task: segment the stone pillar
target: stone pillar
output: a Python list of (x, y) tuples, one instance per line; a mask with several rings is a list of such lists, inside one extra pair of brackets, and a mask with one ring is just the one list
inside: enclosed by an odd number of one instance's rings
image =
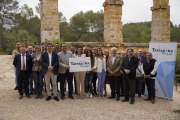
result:
[(153, 7), (151, 7), (152, 12), (152, 16), (151, 31), (151, 41), (162, 42), (170, 42), (170, 11), (169, 0), (153, 0)]
[(41, 42), (45, 42), (55, 40), (60, 40), (59, 24), (58, 13), (58, 0), (40, 0), (41, 2), (41, 16), (40, 14), (41, 18)]
[(123, 43), (123, 38), (122, 31), (123, 27), (121, 17), (122, 19), (122, 7), (124, 4), (125, 3), (121, 0), (106, 0), (103, 5), (104, 9), (104, 42), (107, 43)]

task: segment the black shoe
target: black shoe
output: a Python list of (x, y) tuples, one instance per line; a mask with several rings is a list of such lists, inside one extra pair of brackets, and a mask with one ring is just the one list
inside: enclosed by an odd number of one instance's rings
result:
[(97, 95), (98, 95), (96, 91), (94, 94)]
[(124, 96), (124, 94), (119, 95), (122, 96)]
[(59, 101), (59, 99), (56, 95), (54, 98), (54, 100)]
[(31, 98), (30, 95), (26, 95), (27, 98)]
[(107, 98), (111, 99), (114, 99), (116, 97), (113, 96), (111, 96)]
[(61, 96), (61, 99), (64, 100), (66, 98), (63, 96)]
[(72, 95), (68, 97), (71, 99), (75, 99), (74, 98)]
[(134, 101), (132, 100), (131, 99), (130, 104), (134, 104)]
[(119, 101), (120, 99), (120, 97), (118, 97), (117, 96), (116, 101)]
[(122, 102), (128, 102), (130, 100), (126, 99), (123, 99)]
[(46, 101), (49, 101), (51, 98), (51, 96), (48, 96), (46, 99)]
[(15, 87), (14, 90), (18, 90), (18, 87)]

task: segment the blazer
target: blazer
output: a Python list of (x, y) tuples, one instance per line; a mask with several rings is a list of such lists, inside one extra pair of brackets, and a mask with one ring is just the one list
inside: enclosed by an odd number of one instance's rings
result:
[(122, 62), (123, 60), (121, 56), (117, 55), (115, 59), (113, 65), (112, 62), (112, 56), (109, 57), (107, 63), (107, 71), (110, 72), (111, 71), (116, 73), (114, 75), (108, 74), (108, 76), (120, 76), (121, 74), (121, 68)]
[[(13, 64), (16, 68), (16, 77), (18, 77), (20, 73), (21, 69), (21, 54), (17, 54), (17, 56), (16, 54), (13, 62)], [(26, 69), (28, 77), (30, 76), (30, 72), (32, 71), (32, 62), (31, 55), (27, 54), (26, 55)]]
[[(142, 63), (148, 58), (146, 56), (142, 55), (141, 59), (141, 63)], [(135, 56), (138, 58), (139, 58), (139, 55)]]
[[(93, 68), (97, 69), (97, 72), (100, 73), (102, 72), (102, 62), (100, 58), (95, 57), (95, 63)], [(107, 58), (103, 57), (104, 67), (104, 71), (106, 71), (106, 59)]]
[[(42, 52), (41, 58), (42, 70), (42, 74), (45, 75), (47, 73), (49, 65), (49, 58), (48, 53), (46, 50), (43, 54)], [(56, 52), (52, 51), (52, 55), (51, 66), (53, 66), (54, 67), (53, 72), (56, 76), (58, 72), (57, 65), (58, 67), (58, 56)]]
[[(135, 80), (136, 80), (136, 69), (138, 66), (138, 59), (134, 56), (132, 56), (132, 57), (129, 62), (129, 58), (127, 55), (123, 60), (122, 64), (123, 78), (127, 76), (130, 78), (128, 79)], [(129, 74), (126, 74), (124, 70), (126, 69), (131, 71), (130, 72)]]
[[(66, 62), (65, 57), (63, 52), (62, 50), (59, 54), (58, 52), (59, 62), (59, 68), (58, 72), (62, 74), (65, 74), (66, 70)], [(71, 52), (67, 51), (67, 59), (74, 57), (73, 56), (73, 54)]]

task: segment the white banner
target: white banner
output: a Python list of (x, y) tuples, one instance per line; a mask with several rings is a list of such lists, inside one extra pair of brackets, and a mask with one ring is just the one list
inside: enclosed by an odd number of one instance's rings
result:
[(177, 47), (177, 43), (173, 42), (150, 42), (149, 48), (149, 52), (151, 52), (153, 56), (153, 58), (157, 60), (158, 62), (158, 66), (156, 79), (155, 86), (156, 96), (164, 98), (171, 99), (173, 98), (173, 89), (174, 83), (175, 67), (176, 61)]
[(87, 71), (91, 70), (91, 64), (90, 57), (79, 57), (77, 58), (69, 58), (69, 60), (70, 72), (79, 72), (86, 71), (89, 70)]

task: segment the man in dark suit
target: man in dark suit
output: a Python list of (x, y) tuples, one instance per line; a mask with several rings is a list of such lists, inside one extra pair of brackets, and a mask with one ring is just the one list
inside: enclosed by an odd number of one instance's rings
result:
[(18, 82), (18, 89), (19, 95), (20, 93), (19, 99), (22, 99), (23, 97), (22, 84), (23, 84), (25, 91), (26, 97), (29, 98), (30, 98), (29, 93), (29, 89), (28, 87), (29, 83), (29, 79), (30, 73), (32, 70), (32, 62), (31, 55), (26, 54), (26, 50), (25, 47), (21, 47), (20, 50), (21, 54), (17, 54), (14, 59), (13, 65), (16, 67), (16, 74)]
[(122, 66), (123, 76), (123, 81), (124, 93), (125, 99), (121, 101), (124, 102), (129, 101), (129, 91), (130, 93), (130, 97), (131, 99), (130, 104), (133, 104), (134, 102), (135, 94), (136, 78), (136, 69), (138, 66), (138, 59), (134, 56), (133, 55), (134, 50), (132, 48), (128, 48), (127, 53), (128, 53), (128, 57), (127, 55), (123, 60)]
[(50, 43), (48, 43), (47, 46), (47, 51), (44, 52), (44, 54), (43, 52), (41, 57), (42, 69), (42, 74), (44, 75), (46, 83), (46, 88), (48, 96), (46, 99), (46, 101), (49, 101), (51, 98), (50, 84), (50, 80), (52, 81), (53, 89), (54, 99), (57, 101), (59, 101), (59, 98), (57, 96), (57, 86), (56, 88), (57, 84), (56, 86), (57, 82), (57, 76), (58, 70), (57, 68), (59, 60), (58, 62), (58, 56), (56, 52), (52, 51), (52, 46), (54, 46)]
[[(138, 51), (138, 55), (136, 57), (140, 59), (141, 63), (143, 63), (147, 58), (147, 57), (143, 55), (143, 53), (142, 49), (139, 49)], [(143, 82), (142, 87), (142, 93), (144, 96), (145, 88), (145, 82)]]

